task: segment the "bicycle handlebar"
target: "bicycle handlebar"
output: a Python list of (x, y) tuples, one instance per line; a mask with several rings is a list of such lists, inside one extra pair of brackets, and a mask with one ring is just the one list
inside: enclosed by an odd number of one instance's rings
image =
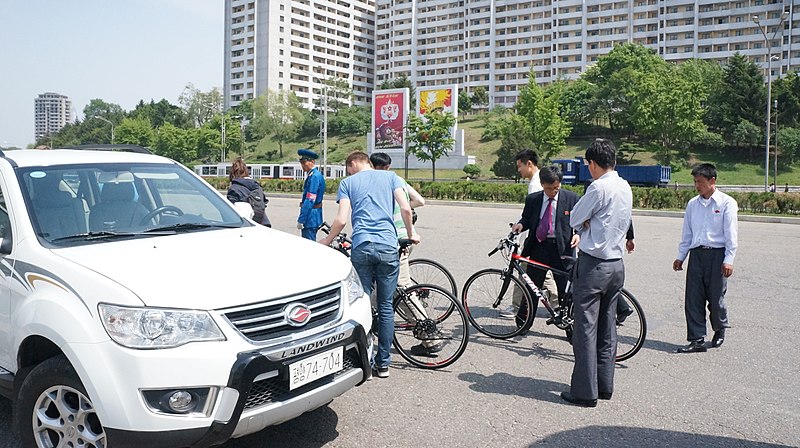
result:
[(512, 232), (508, 234), (508, 236), (500, 240), (498, 244), (488, 255), (490, 257), (500, 250), (504, 248), (511, 248), (516, 245), (518, 246), (517, 239), (520, 233)]

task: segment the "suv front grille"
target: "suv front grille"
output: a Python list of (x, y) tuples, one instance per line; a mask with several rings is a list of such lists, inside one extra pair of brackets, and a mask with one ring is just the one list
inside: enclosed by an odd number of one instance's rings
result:
[(288, 367), (283, 367), (281, 372), (278, 376), (259, 381), (252, 384), (248, 393), (244, 408), (246, 410), (263, 405), (287, 400), (303, 394), (333, 381), (339, 376), (349, 372), (354, 369), (361, 369), (361, 364), (357, 348), (351, 348), (345, 352), (343, 363), (343, 369), (331, 375), (319, 379), (294, 390), (289, 391), (289, 382), (287, 375)]
[[(287, 335), (297, 331), (303, 331), (324, 325), (335, 320), (339, 314), (341, 304), (340, 283), (331, 286), (299, 295), (280, 298), (257, 304), (234, 308), (224, 311), (224, 315), (239, 332), (251, 341), (262, 341)], [(308, 322), (300, 327), (291, 326), (285, 318), (284, 310), (287, 304), (300, 303), (308, 307), (311, 312)]]

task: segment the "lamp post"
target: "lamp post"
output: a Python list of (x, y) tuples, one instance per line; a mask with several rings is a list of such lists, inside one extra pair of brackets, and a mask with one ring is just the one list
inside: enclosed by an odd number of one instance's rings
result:
[(777, 163), (778, 155), (778, 99), (774, 100), (775, 118), (775, 135), (776, 133), (774, 145), (775, 146), (774, 155), (773, 184), (777, 187), (777, 177), (778, 161)]
[(785, 10), (781, 15), (781, 19), (772, 35), (771, 39), (767, 36), (767, 32), (760, 22), (759, 15), (754, 15), (751, 20), (757, 25), (764, 38), (765, 45), (767, 48), (767, 82), (768, 86), (766, 108), (766, 121), (765, 154), (765, 185), (764, 183), (765, 192), (769, 191), (769, 160), (771, 112), (771, 89), (772, 77), (771, 73), (772, 61), (772, 54), (771, 43), (782, 29), (782, 25), (788, 14)]
[(323, 91), (324, 99), (320, 99), (320, 106), (322, 109), (322, 144), (323, 152), (322, 173), (324, 177), (327, 177), (327, 147), (328, 140), (327, 136), (328, 126), (328, 85), (326, 80), (307, 71), (298, 69), (297, 70), (309, 76), (312, 80), (316, 79), (316, 81), (323, 84)]
[(92, 118), (95, 118), (107, 123), (111, 126), (111, 144), (114, 144), (115, 138), (115, 136), (114, 131), (115, 127), (114, 123), (107, 119), (97, 115), (96, 115)]
[[(226, 120), (227, 116), (223, 113), (222, 115), (221, 132), (221, 141), (222, 145), (221, 152), (221, 163), (225, 163), (225, 156), (226, 134)], [(237, 119), (241, 119), (243, 117), (240, 115), (232, 115), (229, 117)]]

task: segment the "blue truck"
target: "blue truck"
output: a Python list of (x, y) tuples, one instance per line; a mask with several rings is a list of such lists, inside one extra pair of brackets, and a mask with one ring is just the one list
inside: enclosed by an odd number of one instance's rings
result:
[[(657, 165), (646, 166), (642, 165), (617, 165), (615, 169), (630, 185), (635, 186), (664, 187), (670, 183), (671, 175), (671, 167), (667, 166)], [(584, 184), (592, 180), (588, 167), (583, 157), (577, 156), (573, 159), (561, 159), (553, 160), (552, 164), (560, 166), (564, 175), (562, 183), (570, 185), (579, 185)]]

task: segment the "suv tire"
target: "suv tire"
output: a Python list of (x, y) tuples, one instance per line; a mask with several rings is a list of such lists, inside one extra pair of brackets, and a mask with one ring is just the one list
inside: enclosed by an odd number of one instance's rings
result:
[(18, 429), (23, 446), (45, 448), (60, 446), (75, 446), (99, 448), (107, 448), (108, 442), (104, 429), (87, 394), (85, 389), (74, 369), (64, 355), (47, 359), (33, 368), (25, 378), (20, 388), (15, 416)]

